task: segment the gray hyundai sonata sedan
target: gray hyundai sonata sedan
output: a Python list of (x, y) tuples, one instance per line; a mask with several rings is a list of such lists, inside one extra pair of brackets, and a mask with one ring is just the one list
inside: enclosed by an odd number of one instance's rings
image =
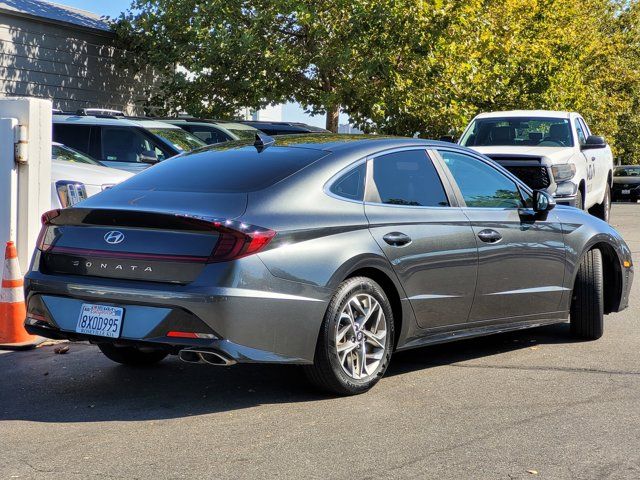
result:
[(603, 333), (603, 315), (626, 308), (633, 276), (631, 253), (616, 229), (576, 208), (557, 206), (549, 193), (533, 191), (494, 161), (463, 147), (428, 140), (363, 136), (312, 135), (274, 139), (259, 135), (254, 143), (233, 142), (210, 147), (167, 160), (71, 208), (45, 213), (37, 249), (26, 279), (28, 312), (25, 324), (28, 332), (50, 338), (91, 341), (111, 360), (128, 365), (150, 364), (176, 353), (183, 361), (224, 365), (259, 362), (302, 364), (314, 384), (339, 394), (356, 394), (371, 388), (385, 373), (393, 352), (431, 344), (570, 320), (572, 334), (582, 339), (598, 339)]

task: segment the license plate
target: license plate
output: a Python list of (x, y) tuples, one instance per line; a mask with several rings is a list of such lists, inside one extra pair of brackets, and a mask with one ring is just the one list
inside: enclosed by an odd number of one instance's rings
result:
[(77, 333), (115, 338), (119, 337), (121, 329), (124, 309), (120, 307), (92, 304), (83, 304), (81, 309), (76, 328)]
[(630, 189), (624, 189), (620, 192), (623, 194), (630, 194)]

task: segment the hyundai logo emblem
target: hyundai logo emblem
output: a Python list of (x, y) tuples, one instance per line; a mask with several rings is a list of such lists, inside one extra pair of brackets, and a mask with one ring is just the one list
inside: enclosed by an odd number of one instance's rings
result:
[(123, 242), (125, 237), (123, 233), (119, 231), (110, 231), (105, 234), (104, 239), (106, 243), (113, 245), (118, 244)]

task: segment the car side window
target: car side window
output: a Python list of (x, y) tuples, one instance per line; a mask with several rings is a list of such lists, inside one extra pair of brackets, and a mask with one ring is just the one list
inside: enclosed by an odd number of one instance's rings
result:
[(341, 197), (352, 200), (363, 200), (364, 186), (366, 171), (366, 163), (365, 162), (344, 174), (333, 183), (329, 190), (334, 194)]
[(585, 133), (580, 121), (576, 118), (574, 121), (574, 123), (576, 130), (579, 142), (582, 145), (586, 143), (586, 137), (587, 139), (586, 133)]
[(590, 129), (584, 120), (585, 119), (579, 118), (578, 119), (578, 120), (581, 125), (586, 136), (587, 137), (591, 135), (591, 131)]
[(213, 127), (188, 125), (186, 129), (195, 136), (202, 140), (208, 145), (214, 144), (222, 142), (229, 140), (223, 133)]
[(57, 124), (53, 124), (53, 140), (57, 142), (80, 151), (86, 154), (90, 154), (89, 146), (90, 144), (91, 126), (85, 125)]
[(367, 195), (371, 201), (384, 204), (408, 206), (438, 207), (449, 206), (449, 202), (439, 175), (425, 150), (408, 150), (380, 156), (373, 159), (373, 184)]
[(452, 175), (459, 188), (467, 207), (494, 208), (520, 208), (525, 206), (516, 183), (498, 170), (480, 160), (464, 154), (444, 150), (439, 152)]
[(146, 151), (154, 151), (159, 161), (165, 159), (164, 151), (159, 148), (156, 144), (152, 142), (141, 132), (135, 128), (111, 127), (101, 127), (101, 137), (102, 143), (101, 159), (105, 161), (112, 161), (136, 163), (140, 161), (140, 155)]

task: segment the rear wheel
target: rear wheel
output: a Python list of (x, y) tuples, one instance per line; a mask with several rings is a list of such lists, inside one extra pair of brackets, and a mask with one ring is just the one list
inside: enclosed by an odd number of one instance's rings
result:
[(611, 192), (609, 184), (607, 183), (604, 197), (602, 203), (597, 205), (592, 208), (593, 215), (608, 223), (609, 223), (610, 214), (611, 206)]
[(374, 281), (366, 277), (355, 277), (346, 280), (339, 286), (328, 307), (321, 329), (315, 353), (314, 365), (304, 367), (309, 380), (321, 389), (342, 395), (351, 395), (365, 392), (378, 382), (387, 369), (391, 356), (394, 343), (394, 326), (391, 306), (382, 288)]
[(101, 351), (106, 357), (115, 362), (132, 366), (141, 366), (154, 364), (159, 362), (165, 358), (168, 354), (166, 352), (159, 350), (143, 350), (139, 348), (131, 346), (116, 346), (112, 344), (102, 343), (97, 345)]
[(579, 268), (574, 287), (570, 312), (571, 332), (575, 337), (584, 339), (593, 340), (600, 338), (603, 334), (604, 324), (604, 306), (603, 281), (602, 256), (600, 250), (594, 249), (586, 253)]

